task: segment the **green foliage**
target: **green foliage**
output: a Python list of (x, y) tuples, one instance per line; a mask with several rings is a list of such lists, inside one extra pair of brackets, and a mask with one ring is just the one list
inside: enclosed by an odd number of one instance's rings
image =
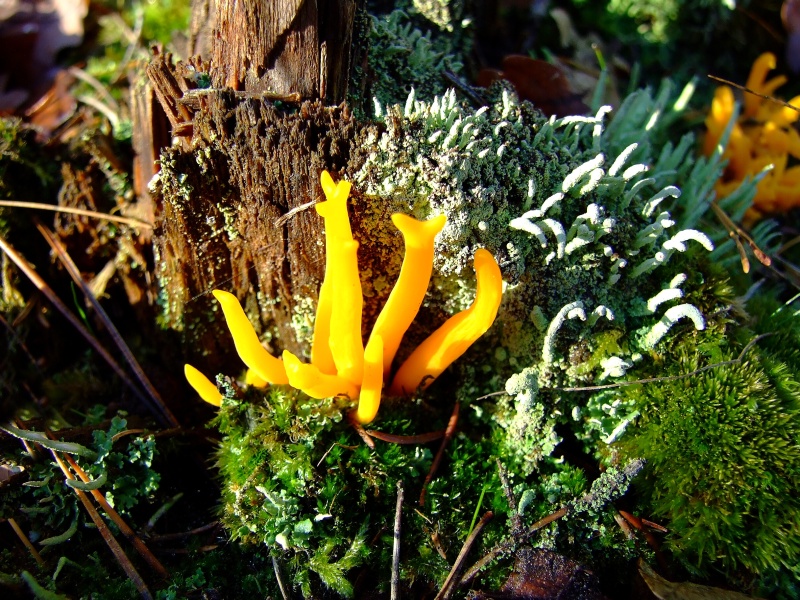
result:
[[(495, 417), (500, 429), (497, 440), (507, 455), (523, 457), (527, 474), (561, 441), (555, 426), (568, 424), (580, 438), (588, 431), (602, 431), (608, 442), (619, 436), (636, 413), (613, 398), (587, 403), (589, 395), (551, 391), (555, 388), (607, 383), (626, 376), (661, 342), (671, 336), (705, 328), (707, 314), (723, 309), (729, 298), (710, 283), (696, 256), (713, 249), (712, 239), (697, 228), (712, 193), (710, 183), (722, 168), (718, 156), (699, 162), (694, 159), (691, 134), (672, 145), (666, 135), (683, 113), (691, 88), (677, 97), (672, 85), (666, 81), (657, 92), (641, 89), (625, 99), (607, 124), (607, 107), (593, 116), (546, 120), (526, 103), (519, 103), (509, 90), (497, 86), (492, 104), (476, 110), (460, 105), (452, 91), (428, 103), (410, 94), (404, 106), (376, 107), (376, 113), (387, 125), (383, 134), (366, 142), (378, 148), (353, 178), (368, 195), (379, 196), (386, 211), (410, 212), (419, 218), (443, 212), (449, 220), (436, 242), (433, 301), (453, 312), (471, 303), (470, 259), (476, 248), (487, 247), (499, 260), (509, 287), (493, 330), (479, 343), (491, 359), (482, 358), (482, 369), (463, 366), (465, 397), (478, 395), (496, 380), (509, 379), (505, 387), (511, 398), (500, 399)], [(687, 189), (688, 202), (675, 202), (681, 193), (675, 182)]]
[[(608, 0), (601, 2), (586, 0), (572, 0), (572, 10), (567, 9), (579, 30), (590, 30), (597, 33), (605, 40), (618, 40), (628, 56), (641, 64), (643, 76), (649, 83), (669, 73), (673, 76), (687, 79), (700, 73), (710, 72), (727, 77), (734, 76), (738, 65), (750, 63), (757, 53), (770, 46), (769, 34), (752, 27), (752, 12), (749, 7), (758, 8), (778, 10), (779, 2), (773, 2), (771, 7), (746, 0)], [(709, 48), (715, 48), (714, 53), (705, 52)]]
[[(800, 506), (796, 492), (800, 483), (800, 364), (800, 319), (787, 309), (775, 313), (763, 312), (756, 330), (770, 334), (751, 347), (740, 363), (722, 365), (684, 378), (658, 382), (642, 388), (625, 388), (619, 393), (624, 402), (633, 401), (640, 412), (638, 427), (622, 439), (619, 446), (628, 455), (646, 457), (648, 464), (644, 485), (648, 506), (655, 516), (669, 519), (668, 547), (689, 570), (702, 574), (714, 569), (736, 578), (785, 578), (790, 573), (800, 576), (800, 533), (796, 524)], [(672, 345), (661, 365), (660, 375), (682, 375), (710, 364), (736, 359), (755, 335), (751, 330), (730, 328), (710, 332), (699, 345), (688, 339)]]
[(390, 104), (402, 102), (413, 88), (426, 98), (446, 92), (446, 83), (442, 75), (446, 71), (456, 74), (460, 73), (471, 45), (469, 21), (463, 18), (464, 10), (460, 2), (415, 2), (413, 7), (409, 2), (401, 2), (390, 14), (371, 17), (368, 58), (371, 86), (362, 97), (368, 99), (374, 97), (381, 103)]
[[(154, 438), (150, 436), (126, 435), (115, 441), (113, 437), (125, 431), (127, 424), (125, 417), (115, 416), (107, 431), (94, 430), (92, 443), (88, 445), (71, 442), (43, 442), (48, 445), (55, 444), (54, 449), (74, 453), (79, 463), (93, 481), (107, 480), (102, 488), (108, 501), (124, 516), (144, 499), (149, 498), (157, 489), (161, 476), (151, 468), (156, 451)], [(66, 543), (79, 529), (78, 524), (84, 522), (84, 513), (74, 492), (66, 482), (61, 470), (53, 460), (32, 461), (29, 455), (20, 450), (17, 462), (28, 474), (28, 481), (18, 488), (4, 493), (0, 502), (0, 516), (20, 519), (28, 526), (33, 540), (45, 545)], [(22, 432), (28, 440), (36, 432)]]
[[(287, 577), (304, 597), (332, 594), (348, 597), (358, 593), (352, 582), (365, 576), (358, 568), (369, 569), (368, 586), (386, 586), (391, 563), (397, 482), (403, 481), (407, 500), (403, 513), (401, 577), (415, 595), (440, 585), (469, 530), (474, 514), (491, 509), (497, 516), (480, 537), (477, 552), (484, 552), (507, 537), (505, 521), (510, 512), (498, 477), (496, 459), (502, 455), (489, 434), (493, 408), (490, 404), (462, 415), (462, 422), (471, 435), (458, 433), (448, 447), (443, 472), (427, 486), (424, 505), (413, 511), (410, 507), (433, 460), (430, 448), (414, 444), (402, 445), (376, 441), (376, 450), (370, 450), (341, 417), (351, 404), (335, 400), (313, 400), (294, 390), (273, 385), (267, 392), (252, 391), (245, 402), (225, 398), (215, 423), (224, 435), (217, 458), (223, 481), (222, 521), (233, 537), (267, 549), (287, 567)], [(518, 492), (527, 490), (528, 500), (524, 513), (532, 522), (585, 494), (589, 484), (581, 470), (554, 462), (547, 465), (547, 477), (523, 475), (516, 460), (508, 460), (509, 476)], [(625, 545), (617, 528), (596, 529), (594, 521), (612, 518), (602, 507), (625, 491), (627, 483), (611, 468), (602, 487), (593, 486), (592, 515), (579, 508), (574, 519), (547, 536), (547, 543), (569, 548), (569, 538), (593, 539), (605, 548)], [(431, 419), (430, 409), (408, 401), (382, 408), (377, 426), (394, 434), (411, 435), (444, 426), (444, 414)], [(503, 565), (494, 565), (487, 577), (502, 580)], [(432, 542), (432, 535), (441, 543), (438, 550)], [(446, 551), (448, 561), (439, 554)]]

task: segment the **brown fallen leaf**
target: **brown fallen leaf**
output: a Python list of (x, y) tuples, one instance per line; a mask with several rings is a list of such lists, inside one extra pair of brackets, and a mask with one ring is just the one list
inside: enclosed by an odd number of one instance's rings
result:
[(555, 115), (559, 117), (587, 113), (588, 108), (571, 88), (569, 81), (563, 71), (557, 66), (544, 61), (520, 55), (509, 55), (502, 60), (502, 71), (491, 69), (483, 69), (478, 73), (477, 84), (487, 88), (494, 80), (505, 79), (513, 84), (520, 98), (531, 102), (546, 115)]
[(598, 577), (578, 563), (552, 551), (533, 548), (521, 548), (516, 554), (513, 571), (499, 593), (477, 593), (473, 598), (488, 600), (494, 598), (502, 598), (506, 600), (553, 600), (560, 599), (581, 600), (604, 600), (605, 596), (601, 593)]
[(654, 595), (661, 600), (709, 600), (713, 599), (722, 600), (759, 600), (754, 597), (738, 592), (686, 582), (671, 582), (658, 575), (645, 561), (639, 561), (639, 572), (642, 577)]

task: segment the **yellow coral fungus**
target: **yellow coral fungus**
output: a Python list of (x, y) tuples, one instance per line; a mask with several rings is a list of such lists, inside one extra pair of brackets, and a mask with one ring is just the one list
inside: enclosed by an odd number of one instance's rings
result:
[[(422, 304), (432, 273), (435, 238), (447, 222), (443, 214), (423, 222), (404, 215), (396, 214), (391, 218), (405, 238), (405, 255), (398, 280), (379, 316), (365, 349), (361, 335), (361, 323), (363, 300), (357, 261), (358, 243), (353, 239), (346, 204), (351, 184), (341, 181), (335, 184), (327, 171), (321, 174), (321, 184), (327, 200), (315, 206), (325, 222), (326, 254), (326, 271), (320, 290), (311, 353), (311, 363), (307, 364), (288, 351), (284, 351), (282, 360), (272, 357), (259, 343), (257, 336), (235, 297), (227, 292), (215, 291), (214, 295), (220, 303), (240, 357), (249, 368), (247, 382), (259, 386), (267, 383), (287, 383), (314, 398), (345, 396), (359, 401), (353, 417), (360, 423), (369, 423), (377, 414), (383, 386), (400, 343)], [(389, 390), (396, 395), (407, 395), (429, 384), (491, 326), (497, 314), (502, 294), (502, 281), (499, 268), (493, 256), (487, 250), (481, 249), (474, 254), (477, 288), (475, 300), (469, 308), (452, 317), (419, 346), (400, 367)], [(190, 377), (187, 365), (187, 379), (201, 393), (197, 377)]]
[(470, 347), (492, 324), (496, 316), (502, 296), (502, 277), (498, 266), (492, 255), (484, 249), (480, 249), (475, 252), (474, 260), (477, 282), (476, 297), (469, 308), (453, 316), (427, 338), (406, 360), (395, 375), (390, 392), (395, 395), (408, 394), (413, 392), (421, 385), (425, 387)]
[(189, 364), (184, 364), (184, 373), (187, 380), (192, 387), (204, 401), (215, 406), (221, 406), (222, 396), (213, 382), (212, 382), (196, 368)]
[(261, 344), (253, 328), (236, 297), (226, 291), (216, 290), (212, 293), (221, 306), (238, 354), (242, 360), (261, 380), (274, 384), (282, 384), (289, 383), (283, 364), (280, 360), (272, 356)]
[(375, 336), (381, 336), (383, 340), (383, 375), (388, 375), (395, 355), (403, 336), (418, 312), (426, 293), (432, 272), (434, 249), (434, 239), (446, 224), (446, 217), (441, 215), (423, 222), (401, 214), (392, 215), (393, 222), (403, 235), (405, 240), (405, 255), (398, 279), (374, 326), (370, 339)]
[[(746, 178), (752, 178), (768, 167), (773, 167), (758, 183), (754, 201), (754, 214), (785, 211), (794, 206), (800, 206), (799, 167), (786, 167), (790, 156), (800, 160), (800, 135), (792, 126), (800, 116), (797, 111), (753, 94), (745, 94), (742, 113), (739, 119), (731, 125), (731, 132), (722, 156), (729, 161), (725, 171), (715, 188), (720, 198), (728, 195), (738, 188)], [(722, 86), (716, 90), (711, 109), (705, 121), (707, 130), (703, 150), (706, 155), (711, 155), (717, 148), (735, 112), (735, 100), (730, 87)], [(767, 80), (767, 75), (776, 65), (775, 55), (764, 53), (755, 61), (747, 81), (747, 87), (758, 94), (771, 95), (786, 82), (786, 77), (780, 76)], [(800, 95), (789, 102), (800, 109)]]

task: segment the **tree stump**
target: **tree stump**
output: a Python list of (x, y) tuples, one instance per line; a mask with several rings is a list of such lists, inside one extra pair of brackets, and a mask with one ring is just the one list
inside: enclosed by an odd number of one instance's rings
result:
[[(180, 143), (163, 150), (153, 192), (156, 205), (154, 244), (166, 326), (182, 331), (186, 358), (208, 373), (242, 368), (210, 291), (219, 288), (235, 293), (263, 338), (279, 337), (283, 347), (302, 355), (304, 341), (296, 309), (298, 303), (315, 302), (324, 267), (323, 225), (312, 204), (323, 198), (318, 175), (327, 168), (337, 179), (357, 169), (363, 161), (361, 145), (369, 125), (359, 124), (346, 106), (330, 106), (344, 99), (347, 88), (356, 2), (352, 0), (320, 3), (311, 1), (238, 2), (195, 2), (195, 11), (206, 10), (211, 32), (211, 61), (206, 64), (198, 58), (172, 66), (169, 55), (157, 53), (147, 72)], [(208, 67), (212, 88), (197, 89), (202, 70)], [(202, 31), (202, 15), (193, 21), (192, 31)]]

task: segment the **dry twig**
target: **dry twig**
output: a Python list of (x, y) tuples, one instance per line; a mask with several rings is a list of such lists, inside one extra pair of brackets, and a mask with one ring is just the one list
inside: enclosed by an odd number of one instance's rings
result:
[[(162, 578), (166, 579), (170, 576), (167, 571), (157, 558), (153, 555), (141, 539), (136, 534), (133, 530), (107, 501), (99, 489), (90, 491), (95, 500), (114, 523), (119, 527), (120, 531), (132, 544), (137, 551), (153, 570), (159, 574)], [(89, 483), (91, 480), (85, 472), (71, 455), (65, 454), (67, 461), (83, 482)]]
[(466, 558), (474, 543), (484, 527), (493, 516), (492, 511), (487, 511), (482, 517), (466, 540), (455, 562), (435, 600), (447, 600), (459, 585), (459, 580), (460, 574), (463, 569)]
[[(152, 596), (146, 584), (117, 541), (102, 518), (92, 504), (85, 492), (76, 488), (72, 488), (78, 497), (106, 543), (113, 554), (129, 578), (134, 584), (139, 592), (140, 596), (146, 600), (152, 600)], [(75, 478), (56, 451), (50, 451), (67, 479), (74, 480)]]
[(79, 270), (65, 249), (49, 229), (37, 220), (35, 225), (57, 256), (73, 280), (81, 289), (84, 295), (90, 302), (128, 364), (143, 387), (149, 397), (150, 402), (165, 422), (174, 427), (179, 426), (178, 421), (163, 401), (160, 395), (148, 378), (114, 324), (83, 279)]
[(419, 505), (424, 506), (425, 495), (428, 484), (431, 482), (437, 471), (443, 457), (445, 449), (455, 433), (459, 415), (460, 403), (457, 401), (455, 405), (444, 434), (441, 444), (423, 484), (419, 500)]
[(19, 526), (15, 519), (10, 516), (7, 520), (17, 536), (33, 557), (40, 566), (44, 565), (44, 560), (25, 534)]
[(568, 511), (568, 507), (562, 507), (561, 509), (536, 522), (521, 535), (519, 539), (514, 539), (508, 540), (497, 545), (493, 549), (474, 564), (465, 574), (458, 585), (460, 587), (468, 585), (481, 570), (501, 554), (511, 551), (516, 544), (525, 540), (530, 537), (538, 530), (566, 515)]
[(397, 496), (394, 526), (393, 548), (390, 600), (399, 600), (400, 596), (399, 588), (400, 582), (400, 569), (399, 571), (400, 555), (401, 527), (402, 517), (402, 507), (404, 495), (403, 482), (398, 480), (397, 485)]
[(113, 215), (99, 212), (76, 208), (60, 206), (42, 203), (12, 200), (0, 200), (0, 206), (27, 208), (72, 214), (120, 223), (134, 227), (148, 229), (153, 229), (153, 225), (144, 221), (138, 219)]
[(150, 400), (142, 393), (115, 360), (100, 344), (67, 308), (54, 292), (27, 261), (8, 244), (4, 238), (0, 237), (0, 247), (30, 280), (48, 299), (55, 307), (86, 340), (103, 359), (140, 400), (146, 403)]
[(423, 444), (429, 443), (440, 439), (445, 435), (445, 431), (443, 430), (422, 434), (409, 436), (392, 434), (374, 430), (366, 430), (367, 434), (372, 437), (388, 443), (393, 443), (402, 445)]

